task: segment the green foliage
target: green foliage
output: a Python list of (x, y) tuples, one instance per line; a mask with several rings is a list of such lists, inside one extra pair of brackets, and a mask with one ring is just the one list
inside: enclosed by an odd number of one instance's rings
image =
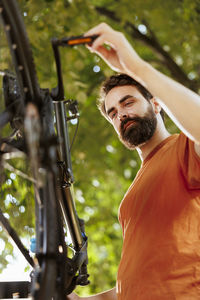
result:
[[(86, 221), (86, 229), (89, 240), (89, 267), (91, 286), (76, 289), (81, 294), (93, 293), (113, 287), (115, 283), (118, 263), (119, 263), (122, 243), (121, 231), (117, 218), (119, 205), (124, 193), (134, 178), (140, 165), (140, 161), (137, 154), (126, 149), (121, 145), (108, 122), (102, 118), (95, 105), (100, 82), (113, 73), (96, 55), (91, 55), (84, 46), (73, 48), (65, 48), (61, 50), (66, 98), (73, 98), (79, 100), (80, 116), (80, 122), (78, 134), (72, 153), (73, 168), (76, 180), (75, 189), (77, 211)], [(55, 87), (57, 83), (55, 66), (50, 42), (52, 37), (61, 37), (81, 34), (101, 22), (107, 22), (118, 30), (125, 32), (128, 39), (142, 57), (158, 69), (168, 75), (172, 74), (161, 54), (156, 49), (144, 44), (142, 40), (133, 39), (130, 27), (125, 27), (128, 21), (148, 36), (155, 35), (159, 44), (184, 71), (189, 80), (196, 79), (199, 87), (199, 68), (200, 64), (199, 45), (200, 6), (198, 0), (173, 0), (164, 1), (158, 0), (134, 1), (122, 0), (118, 1), (76, 0), (28, 0), (19, 0), (33, 51), (34, 57), (41, 86), (47, 88)], [(10, 173), (6, 173), (6, 180), (1, 189), (1, 207), (4, 212), (9, 214), (11, 223), (18, 231), (21, 236), (30, 239), (34, 231), (33, 206), (33, 195), (32, 186), (17, 176), (14, 180), (10, 178)], [(12, 247), (2, 229), (0, 238), (5, 241), (5, 247), (1, 254), (0, 266), (5, 267), (7, 263), (6, 256), (12, 253)], [(118, 21), (96, 10), (96, 6), (108, 9), (116, 15)], [(166, 125), (172, 134), (177, 131), (176, 126), (166, 116)], [(96, 65), (100, 67), (100, 72), (95, 73), (93, 69)], [(71, 137), (74, 131), (74, 125), (70, 125)], [(24, 166), (20, 161), (19, 168), (23, 170)]]

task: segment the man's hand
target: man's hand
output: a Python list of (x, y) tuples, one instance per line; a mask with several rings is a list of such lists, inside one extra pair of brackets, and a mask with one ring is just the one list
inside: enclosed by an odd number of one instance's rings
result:
[(66, 297), (66, 300), (82, 300), (80, 299), (85, 300), (117, 300), (116, 288), (112, 288), (114, 289), (111, 289), (107, 291), (94, 295), (86, 297), (80, 297), (74, 293), (72, 293)]
[[(125, 73), (139, 82), (149, 90), (152, 95), (156, 96), (159, 103), (179, 128), (182, 131), (192, 140), (195, 142), (195, 150), (198, 156), (200, 155), (200, 134), (199, 125), (200, 103), (200, 96), (197, 94), (155, 69), (149, 64), (140, 58), (122, 33), (114, 30), (105, 23), (102, 23), (93, 28), (85, 34), (86, 36), (96, 34), (100, 36), (95, 40), (91, 46), (87, 46), (91, 52), (95, 52), (97, 54), (115, 71)], [(106, 48), (105, 45), (107, 45), (111, 48)], [(188, 117), (188, 112), (190, 112), (190, 117)]]
[(141, 82), (141, 79), (137, 75), (137, 69), (139, 68), (143, 61), (134, 50), (125, 37), (122, 33), (114, 30), (108, 25), (105, 23), (101, 23), (87, 32), (84, 36), (98, 34), (100, 36), (94, 41), (92, 45), (88, 45), (87, 47), (90, 51), (95, 53), (99, 55), (113, 70), (118, 72), (131, 74), (132, 77)]
[(81, 299), (77, 294), (73, 293), (69, 294), (71, 295), (67, 295), (66, 300), (77, 300)]

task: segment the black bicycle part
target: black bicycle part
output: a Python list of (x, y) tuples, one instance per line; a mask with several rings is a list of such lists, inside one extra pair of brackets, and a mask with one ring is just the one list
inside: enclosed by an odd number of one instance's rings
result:
[(33, 102), (40, 108), (42, 103), (41, 100), (39, 87), (36, 74), (35, 67), (30, 46), (24, 26), (22, 17), (19, 11), (18, 5), (16, 0), (0, 0), (0, 13), (1, 17), (5, 30), (8, 42), (9, 42), (11, 54), (13, 59), (16, 74), (19, 87), (22, 104), (23, 105), (29, 102)]
[(18, 248), (32, 267), (34, 267), (34, 262), (32, 258), (29, 253), (29, 252), (24, 246), (13, 227), (10, 225), (7, 219), (3, 214), (1, 208), (0, 210), (0, 221), (3, 225), (6, 230), (17, 246)]
[(28, 281), (20, 281), (12, 282), (6, 281), (4, 282), (0, 282), (0, 299), (5, 298), (3, 299), (21, 298), (27, 298), (30, 294), (30, 282)]
[(88, 36), (81, 35), (77, 36), (65, 37), (61, 39), (57, 39), (57, 40), (53, 42), (55, 43), (59, 46), (74, 46), (83, 44), (87, 44), (91, 45), (94, 41), (95, 39), (99, 37), (99, 35), (92, 35)]
[(3, 92), (5, 104), (6, 111), (9, 112), (10, 118), (8, 121), (10, 122), (12, 128), (18, 130), (22, 129), (23, 125), (23, 104), (21, 100), (21, 97), (18, 83), (16, 77), (12, 74), (5, 74), (3, 77)]
[[(58, 135), (62, 138), (59, 142), (59, 161), (64, 162), (63, 166), (65, 170), (65, 174), (66, 176), (65, 181), (68, 185), (74, 182), (74, 178), (72, 169), (72, 165), (70, 151), (70, 143), (68, 131), (67, 117), (66, 112), (65, 101), (57, 101), (53, 103), (55, 104), (54, 105), (56, 117), (56, 124)], [(61, 185), (64, 185), (64, 181), (63, 184)]]
[(51, 40), (56, 66), (57, 73), (58, 83), (57, 87), (52, 89), (51, 94), (52, 97), (54, 101), (59, 101), (64, 100), (64, 91), (62, 73), (61, 63), (59, 50), (59, 46), (65, 47), (68, 46), (74, 46), (84, 44), (90, 44), (90, 46), (99, 35), (86, 36), (80, 35), (81, 36), (76, 36), (61, 38), (63, 39), (54, 38)]
[[(86, 252), (87, 239), (83, 231), (79, 229), (78, 220), (70, 192), (70, 186), (59, 188), (57, 184), (58, 171), (56, 167), (56, 150), (57, 142), (54, 134), (52, 104), (51, 96), (47, 90), (41, 91), (38, 85), (33, 61), (31, 51), (22, 20), (15, 0), (0, 0), (0, 10), (7, 36), (17, 76), (17, 82), (19, 89), (19, 97), (10, 104), (11, 95), (9, 95), (6, 101), (7, 108), (9, 107), (11, 114), (16, 112), (13, 108), (16, 104), (16, 100), (21, 102), (22, 114), (20, 109), (20, 117), (25, 117), (25, 108), (31, 101), (38, 107), (42, 130), (41, 135), (39, 156), (42, 169), (46, 172), (44, 182), (41, 182), (39, 187), (35, 183), (36, 213), (37, 220), (36, 225), (37, 244), (35, 268), (32, 278), (31, 291), (33, 299), (37, 300), (60, 299), (65, 299), (65, 295), (74, 289), (76, 284), (88, 285), (87, 263), (87, 250)], [(71, 260), (66, 257), (67, 249), (65, 244), (63, 228), (61, 224), (61, 210), (63, 210), (65, 216), (68, 220), (70, 231), (74, 237), (73, 241), (75, 254)], [(79, 269), (79, 275), (75, 275)], [(14, 123), (14, 129), (17, 130)], [(31, 148), (31, 142), (28, 147)], [(9, 94), (7, 89), (6, 93)]]
[[(12, 58), (13, 63), (15, 67), (16, 76), (19, 93), (18, 99), (21, 101), (22, 117), (26, 117), (25, 110), (29, 103), (34, 103), (38, 110), (41, 113), (44, 108), (44, 104), (42, 100), (42, 94), (38, 84), (30, 46), (25, 30), (22, 18), (19, 12), (17, 1), (13, 0), (0, 0), (0, 12), (2, 21), (6, 34)], [(43, 289), (38, 289), (39, 281), (32, 285), (32, 292), (35, 300), (52, 299), (52, 296), (56, 288), (56, 265), (57, 261), (55, 257), (58, 251), (59, 235), (53, 234), (51, 235), (50, 233), (58, 232), (58, 226), (57, 222), (58, 218), (58, 209), (50, 209), (50, 206), (53, 205), (57, 198), (57, 194), (55, 194), (55, 186), (56, 178), (54, 178), (54, 171), (49, 162), (46, 176), (47, 180), (42, 188), (36, 187), (37, 193), (41, 196), (36, 195), (36, 215), (39, 219), (43, 207), (44, 201), (49, 201), (49, 204), (45, 203), (42, 232), (40, 228), (36, 229), (36, 234), (39, 236), (38, 241), (40, 251), (37, 253), (39, 262), (34, 268), (40, 271), (42, 283), (41, 285)], [(43, 147), (39, 154), (41, 157), (45, 157), (47, 159), (41, 159), (41, 164), (45, 165), (46, 161), (52, 162), (52, 159), (56, 161), (56, 145), (49, 145), (48, 152), (44, 153), (46, 149)], [(49, 138), (52, 133), (47, 126), (43, 130), (41, 137), (46, 139)], [(10, 107), (13, 103), (8, 103), (7, 101), (12, 100), (9, 92), (9, 98), (6, 99), (6, 104)], [(46, 105), (47, 110), (51, 110), (52, 102)], [(41, 118), (41, 124), (47, 122), (40, 113)], [(50, 123), (53, 124), (53, 115), (51, 111), (50, 116), (52, 119)], [(45, 199), (41, 198), (44, 194)], [(38, 204), (38, 199), (40, 200), (40, 204)]]

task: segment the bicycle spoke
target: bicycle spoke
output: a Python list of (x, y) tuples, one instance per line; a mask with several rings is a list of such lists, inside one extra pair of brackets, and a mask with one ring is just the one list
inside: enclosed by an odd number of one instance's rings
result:
[(15, 168), (6, 162), (4, 162), (3, 165), (5, 169), (9, 170), (9, 171), (14, 173), (19, 176), (35, 184), (37, 184), (37, 180), (30, 176)]
[(29, 252), (24, 246), (18, 236), (16, 232), (13, 227), (12, 227), (8, 221), (4, 216), (0, 208), (0, 221), (6, 230), (17, 246), (26, 259), (33, 268), (34, 266), (34, 262), (32, 258), (29, 253)]

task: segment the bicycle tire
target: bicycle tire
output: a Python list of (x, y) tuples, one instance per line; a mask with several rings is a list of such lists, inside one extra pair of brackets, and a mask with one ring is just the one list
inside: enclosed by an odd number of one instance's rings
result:
[(30, 45), (24, 25), (22, 17), (19, 11), (18, 4), (16, 0), (0, 0), (0, 14), (2, 19), (11, 53), (14, 65), (21, 94), (22, 99), (26, 105), (28, 101), (35, 103), (39, 107), (41, 106), (42, 102), (40, 94), (40, 89), (38, 83), (36, 72), (31, 49)]
[[(15, 70), (20, 93), (20, 100), (24, 111), (23, 113), (25, 117), (25, 109), (28, 103), (33, 102), (38, 109), (41, 120), (41, 123), (44, 123), (40, 113), (43, 107), (43, 99), (38, 82), (31, 49), (21, 14), (16, 0), (0, 0), (0, 14), (5, 31), (12, 58), (12, 60)], [(55, 253), (57, 247), (58, 249), (59, 238), (56, 237), (52, 238), (51, 233), (54, 228), (56, 232), (60, 230), (60, 224), (57, 220), (59, 214), (58, 209), (58, 205), (55, 201), (56, 189), (56, 179), (52, 170), (52, 166), (51, 165), (47, 173), (47, 183), (38, 191), (42, 200), (42, 205), (45, 204), (42, 210), (38, 207), (37, 201), (35, 201), (36, 207), (36, 231), (38, 252), (40, 252), (41, 244), (44, 248), (46, 247), (45, 251), (49, 254), (45, 257), (38, 257), (39, 264), (35, 271), (35, 280), (32, 284), (36, 286), (41, 282), (41, 289), (33, 289), (33, 298), (39, 300), (51, 300), (55, 292), (56, 278), (56, 259), (51, 257), (51, 253)], [(45, 228), (42, 236), (41, 232), (41, 228)], [(43, 135), (45, 133), (46, 127), (44, 129)], [(54, 206), (54, 210), (50, 209)], [(51, 127), (51, 134), (53, 130)]]
[[(42, 166), (44, 166), (45, 180), (43, 180), (42, 187), (36, 187), (36, 193), (42, 201), (37, 201), (37, 195), (35, 200), (36, 210), (36, 256), (38, 263), (34, 269), (32, 296), (33, 300), (64, 300), (69, 293), (75, 288), (76, 284), (84, 285), (88, 284), (86, 262), (86, 254), (87, 236), (83, 238), (80, 230), (80, 235), (81, 245), (75, 249), (77, 252), (71, 260), (67, 257), (67, 246), (64, 239), (63, 220), (64, 216), (60, 205), (64, 199), (67, 204), (66, 198), (70, 198), (70, 205), (72, 201), (71, 197), (63, 190), (61, 193), (61, 186), (58, 187), (59, 170), (56, 165), (57, 155), (57, 141), (54, 135), (54, 125), (52, 115), (52, 98), (47, 90), (41, 90), (38, 83), (33, 59), (31, 49), (21, 15), (16, 0), (0, 0), (0, 13), (2, 17), (11, 54), (17, 77), (20, 93), (20, 99), (23, 105), (24, 111), (23, 119), (27, 114), (25, 109), (30, 102), (36, 105), (38, 109), (41, 128), (41, 133), (39, 143), (40, 148), (38, 152), (43, 152), (42, 157), (40, 160)], [(69, 209), (72, 214), (72, 219), (75, 220), (72, 227), (76, 229), (80, 227), (79, 221), (76, 217), (74, 210)], [(79, 276), (75, 276), (79, 269)], [(68, 217), (67, 210), (65, 215)]]

